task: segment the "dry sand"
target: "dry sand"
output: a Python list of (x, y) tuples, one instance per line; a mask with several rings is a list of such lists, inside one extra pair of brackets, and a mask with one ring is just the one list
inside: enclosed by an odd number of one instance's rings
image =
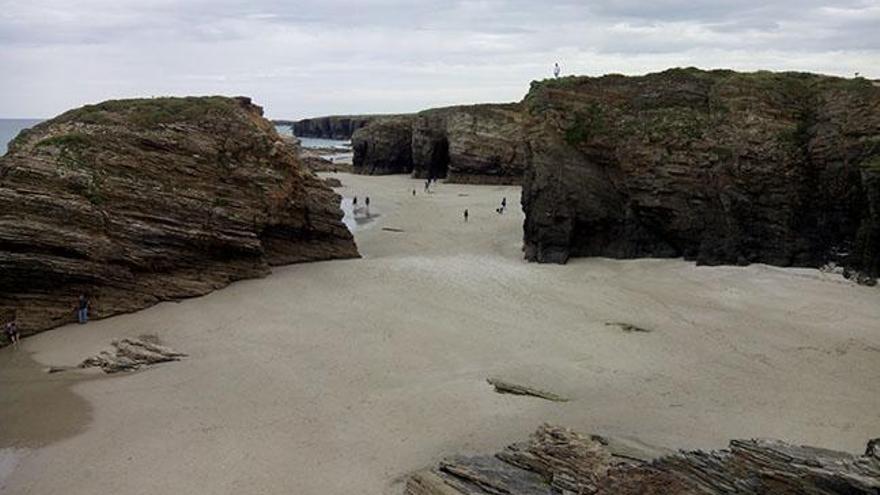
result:
[[(355, 234), (364, 259), (285, 266), (266, 279), (241, 282), (210, 295), (80, 326), (72, 325), (25, 340), (21, 349), (0, 349), (0, 448), (0, 492), (12, 494), (176, 493), (363, 494), (395, 493), (401, 477), (452, 453), (490, 451), (525, 437), (544, 420), (585, 431), (640, 439), (655, 445), (690, 448), (721, 447), (731, 438), (765, 436), (859, 452), (867, 438), (880, 435), (880, 290), (858, 287), (817, 271), (754, 266), (708, 268), (677, 260), (579, 259), (566, 266), (527, 264), (520, 259), (522, 212), (494, 213), (502, 197), (517, 206), (519, 188), (438, 184), (435, 194), (422, 194), (422, 182), (399, 176), (376, 178), (342, 175), (344, 195), (370, 196), (378, 217)], [(35, 372), (35, 366), (74, 364), (117, 337), (155, 333), (190, 358), (124, 376), (67, 378)], [(491, 376), (542, 388), (574, 399), (564, 403), (494, 393), (485, 379)], [(606, 322), (627, 322), (652, 332), (626, 332)], [(470, 208), (470, 223), (462, 223), (462, 209)]]

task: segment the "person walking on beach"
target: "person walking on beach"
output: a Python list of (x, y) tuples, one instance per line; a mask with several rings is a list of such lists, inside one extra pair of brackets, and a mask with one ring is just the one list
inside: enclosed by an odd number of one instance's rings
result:
[(77, 305), (77, 317), (78, 323), (83, 324), (88, 323), (88, 315), (90, 303), (87, 295), (84, 293), (79, 296), (79, 299)]
[(425, 192), (429, 192), (430, 180), (431, 179), (427, 179), (425, 183)]
[(559, 78), (560, 77), (561, 69), (557, 61), (554, 66), (553, 73), (555, 78)]
[(9, 322), (5, 325), (5, 332), (7, 337), (11, 344), (17, 346), (20, 341), (20, 332), (18, 329), (17, 323), (14, 317), (13, 320)]
[(370, 215), (370, 199), (368, 195), (365, 199), (366, 214), (368, 218)]
[(468, 222), (469, 214), (469, 213), (468, 209), (465, 209), (463, 213), (464, 222)]
[(503, 213), (506, 209), (507, 202), (506, 201), (506, 197), (503, 197), (501, 204), (501, 212)]
[(415, 197), (416, 195), (416, 189), (414, 189), (416, 188), (412, 189), (412, 196)]

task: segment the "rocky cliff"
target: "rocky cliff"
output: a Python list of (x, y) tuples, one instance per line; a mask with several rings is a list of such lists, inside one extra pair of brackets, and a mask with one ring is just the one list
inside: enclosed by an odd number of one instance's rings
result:
[(297, 137), (305, 137), (344, 140), (351, 139), (354, 132), (358, 129), (383, 116), (381, 115), (345, 115), (343, 116), (327, 116), (304, 119), (297, 121), (273, 121), (279, 125), (289, 125)]
[(522, 115), (518, 104), (487, 104), (483, 105), (459, 106), (426, 110), (415, 115), (374, 121), (356, 132), (353, 138), (355, 170), (361, 173), (410, 173), (419, 178), (445, 178), (452, 182), (488, 183), (503, 184), (518, 183), (523, 173), (528, 155), (522, 133)]
[(260, 110), (246, 98), (206, 97), (110, 101), (73, 110), (22, 133), (10, 145), (9, 153), (0, 159), (0, 318), (16, 312), (23, 332), (31, 333), (73, 321), (73, 309), (79, 293), (91, 294), (94, 316), (101, 317), (140, 309), (164, 300), (200, 295), (241, 279), (266, 275), (272, 265), (359, 256), (351, 235), (341, 222), (340, 198), (298, 162), (292, 145), (281, 140)]
[(685, 257), (706, 264), (763, 262), (777, 265), (818, 266), (834, 258), (875, 275), (880, 261), (878, 212), (880, 205), (880, 90), (868, 81), (797, 73), (750, 73), (676, 69), (640, 77), (573, 77), (534, 83), (524, 102), (524, 134), (530, 154), (521, 198), (526, 217), (524, 230), (525, 252), (529, 259), (545, 262), (564, 262), (571, 256), (644, 257)]
[(405, 173), (409, 173), (413, 170), (412, 147), (412, 124), (413, 118), (409, 116), (393, 116), (374, 120), (368, 125), (356, 131), (352, 138), (353, 162), (353, 169), (355, 173), (370, 175), (379, 175)]

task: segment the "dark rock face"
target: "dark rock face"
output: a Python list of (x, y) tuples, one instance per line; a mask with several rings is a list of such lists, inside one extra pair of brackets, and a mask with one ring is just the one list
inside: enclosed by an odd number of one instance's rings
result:
[(521, 198), (526, 215), (524, 234), (526, 258), (543, 262), (564, 262), (571, 256), (645, 257), (683, 257), (707, 264), (764, 262), (776, 265), (816, 266), (835, 258), (859, 269), (878, 273), (878, 186), (880, 171), (880, 89), (866, 81), (793, 73), (767, 73), (741, 74), (729, 71), (706, 72), (693, 69), (676, 69), (640, 77), (567, 78), (534, 84), (526, 99), (524, 132), (530, 154)]
[(295, 136), (304, 137), (344, 140), (351, 139), (355, 131), (365, 126), (374, 120), (383, 116), (375, 115), (350, 115), (348, 116), (329, 116), (310, 118), (292, 122), (286, 121), (274, 121), (279, 125), (290, 125)]
[(409, 173), (413, 171), (412, 148), (412, 123), (413, 119), (410, 115), (375, 119), (372, 123), (356, 131), (352, 138), (353, 160), (353, 169), (355, 173), (370, 175)]
[(138, 310), (164, 300), (201, 295), (240, 279), (267, 275), (273, 265), (359, 256), (351, 234), (343, 225), (338, 196), (301, 165), (291, 144), (280, 139), (259, 108), (245, 98), (209, 97), (111, 101), (71, 111), (20, 134), (0, 161), (0, 317), (16, 312), (23, 332), (32, 333), (74, 321), (74, 307), (79, 293), (90, 293), (93, 318)]
[(522, 115), (518, 104), (490, 104), (486, 105), (460, 106), (426, 110), (415, 115), (377, 120), (356, 132), (353, 138), (355, 171), (366, 174), (409, 173), (418, 178), (445, 178), (452, 182), (505, 184), (518, 183), (526, 166), (528, 154), (522, 133)]
[(522, 133), (522, 116), (519, 104), (487, 104), (425, 111), (419, 114), (414, 125), (413, 144), (414, 170), (417, 177), (446, 177), (450, 182), (467, 183), (508, 184), (519, 183), (527, 163), (528, 152)]
[(860, 456), (818, 448), (798, 446), (774, 440), (733, 440), (727, 450), (681, 452), (651, 460), (629, 450), (622, 451), (603, 437), (584, 437), (570, 430), (544, 425), (526, 442), (514, 444), (493, 456), (456, 457), (443, 460), (437, 468), (417, 473), (407, 480), (405, 494), (410, 495), (483, 495), (494, 494), (551, 495), (565, 493), (612, 495), (759, 494), (874, 494), (880, 492), (880, 462), (869, 445), (868, 454)]

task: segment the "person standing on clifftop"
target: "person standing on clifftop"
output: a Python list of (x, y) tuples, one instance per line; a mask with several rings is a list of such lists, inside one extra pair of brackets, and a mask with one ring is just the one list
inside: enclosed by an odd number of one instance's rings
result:
[(89, 300), (88, 296), (84, 293), (80, 295), (77, 306), (77, 315), (78, 323), (83, 324), (88, 323)]
[(553, 73), (555, 78), (559, 78), (561, 71), (561, 69), (557, 61), (554, 66)]

